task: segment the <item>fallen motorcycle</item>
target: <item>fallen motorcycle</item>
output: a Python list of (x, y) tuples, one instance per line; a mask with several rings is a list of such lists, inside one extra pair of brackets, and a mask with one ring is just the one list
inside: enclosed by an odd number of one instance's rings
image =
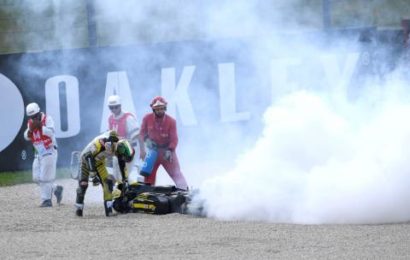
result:
[(197, 204), (192, 203), (193, 196), (198, 192), (194, 191), (188, 191), (179, 189), (174, 186), (153, 186), (142, 183), (137, 183), (124, 187), (122, 183), (118, 185), (113, 193), (114, 200), (113, 205), (114, 210), (120, 213), (144, 213), (160, 215), (165, 214), (174, 213), (189, 214), (201, 216), (202, 206)]

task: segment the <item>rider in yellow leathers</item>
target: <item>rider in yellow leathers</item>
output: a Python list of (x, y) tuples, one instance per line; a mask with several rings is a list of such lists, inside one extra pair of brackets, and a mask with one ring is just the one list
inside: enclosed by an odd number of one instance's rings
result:
[(81, 172), (79, 178), (75, 207), (76, 207), (76, 216), (83, 216), (84, 203), (84, 199), (90, 178), (94, 178), (98, 180), (98, 182), (102, 184), (105, 213), (106, 217), (112, 215), (112, 194), (114, 182), (111, 178), (110, 180), (106, 167), (106, 157), (110, 155), (118, 157), (121, 174), (125, 183), (127, 180), (127, 171), (125, 165), (133, 159), (135, 151), (126, 139), (119, 140), (118, 136), (116, 131), (110, 131), (94, 138), (84, 149), (81, 153)]

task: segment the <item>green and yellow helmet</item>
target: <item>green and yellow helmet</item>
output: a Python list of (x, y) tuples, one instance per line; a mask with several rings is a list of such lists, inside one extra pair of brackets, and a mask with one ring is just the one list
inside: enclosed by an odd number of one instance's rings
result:
[(133, 157), (134, 157), (135, 151), (134, 149), (126, 139), (121, 139), (123, 140), (119, 140), (116, 146), (116, 148), (115, 155), (120, 159), (125, 160), (123, 161), (128, 162), (132, 161)]

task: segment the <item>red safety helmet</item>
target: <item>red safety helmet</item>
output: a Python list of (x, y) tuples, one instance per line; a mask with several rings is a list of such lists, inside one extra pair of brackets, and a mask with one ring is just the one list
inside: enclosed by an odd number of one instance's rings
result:
[(160, 96), (155, 97), (153, 100), (152, 100), (150, 104), (151, 108), (162, 107), (166, 107), (167, 105), (167, 101), (162, 97)]

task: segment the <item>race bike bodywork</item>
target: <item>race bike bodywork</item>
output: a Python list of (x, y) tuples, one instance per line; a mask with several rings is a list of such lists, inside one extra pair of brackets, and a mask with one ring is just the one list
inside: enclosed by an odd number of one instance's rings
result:
[(114, 196), (113, 209), (120, 213), (138, 212), (162, 215), (160, 214), (177, 213), (187, 214), (188, 205), (191, 200), (191, 193), (188, 191), (178, 189), (174, 186), (152, 186), (142, 183), (137, 183), (123, 188), (122, 184), (117, 188), (122, 191), (120, 196)]

